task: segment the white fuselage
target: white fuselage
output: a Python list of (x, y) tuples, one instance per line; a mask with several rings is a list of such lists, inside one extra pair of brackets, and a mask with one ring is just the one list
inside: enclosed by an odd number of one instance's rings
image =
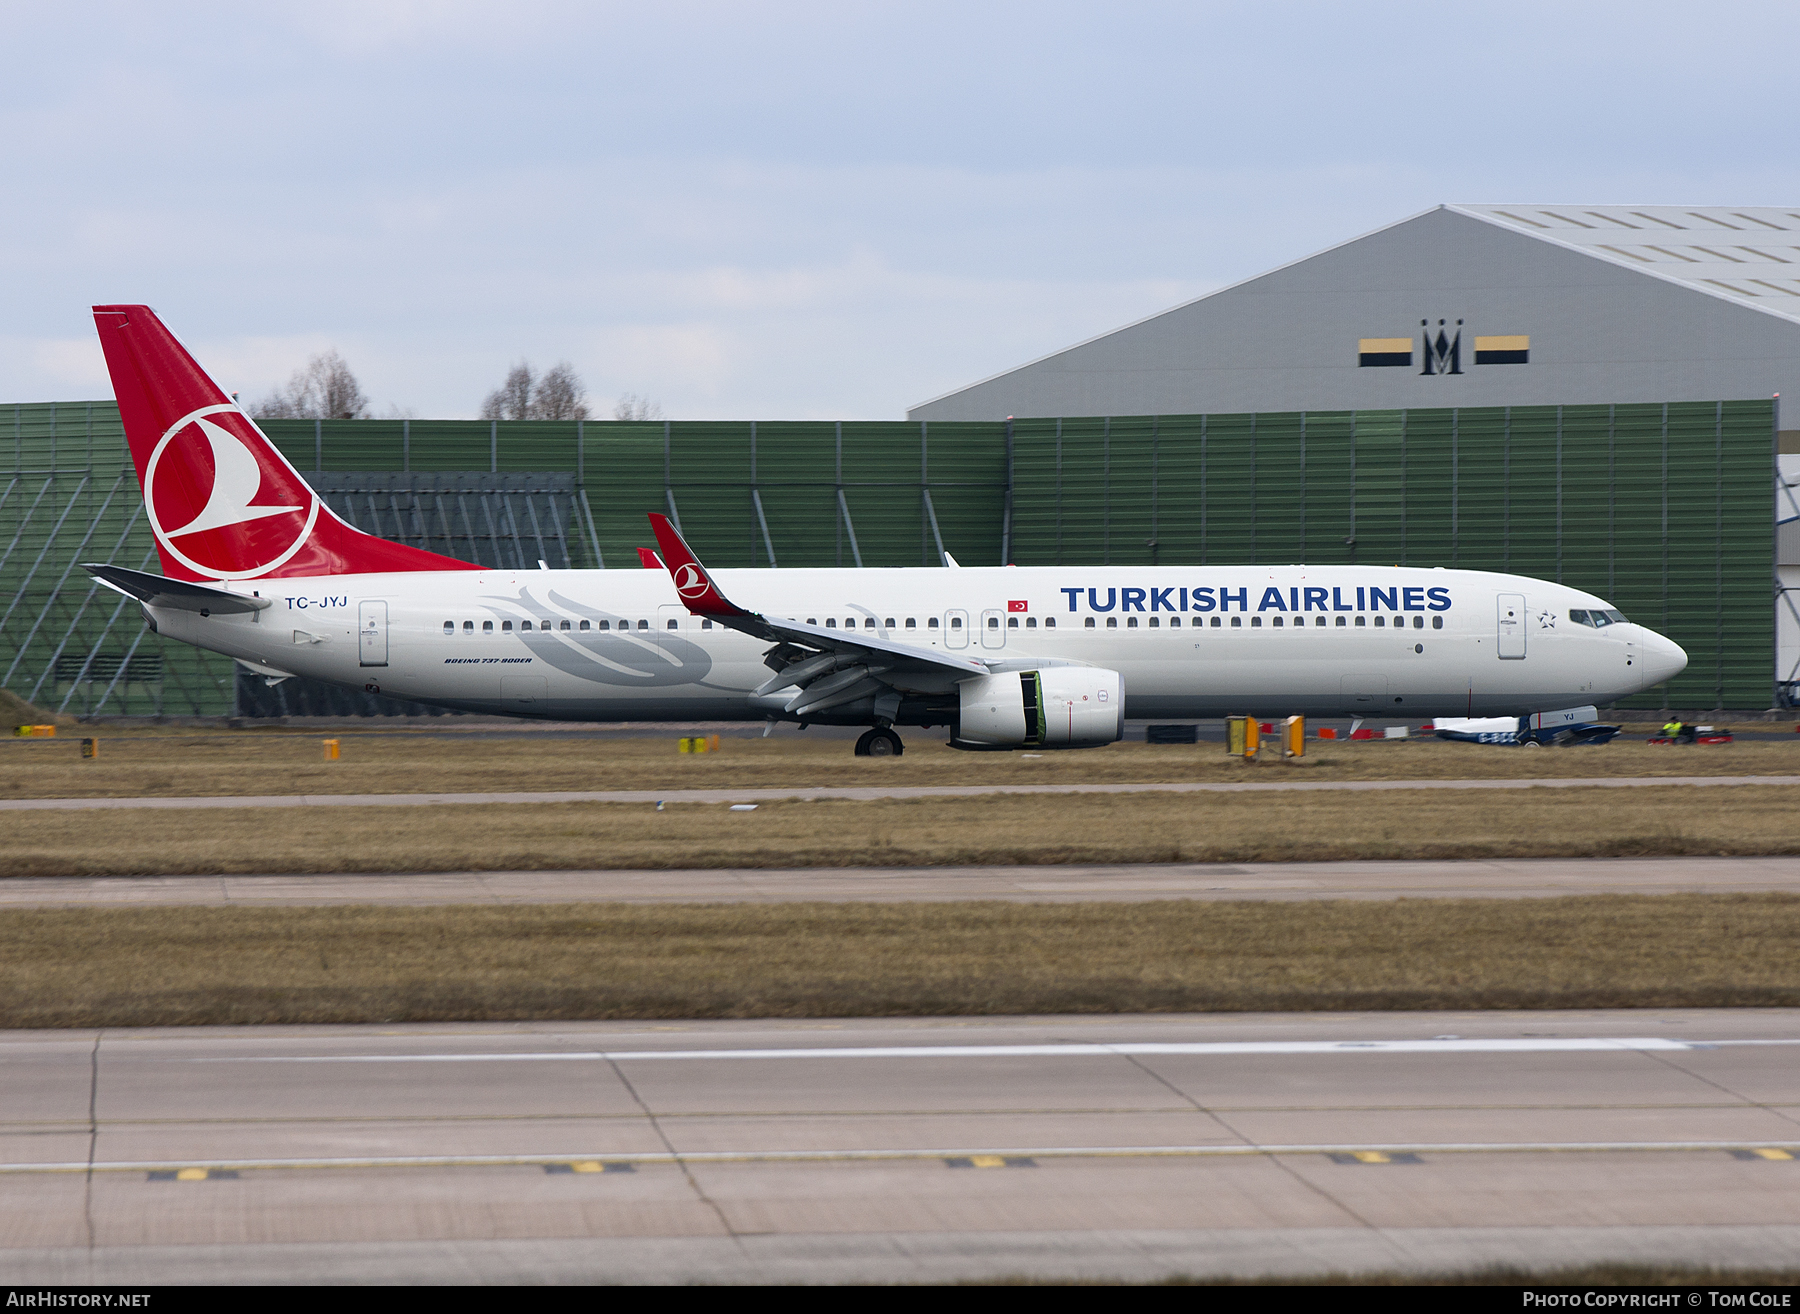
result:
[[(1437, 715), (1503, 715), (1613, 701), (1668, 679), (1686, 664), (1679, 646), (1638, 624), (1586, 625), (1570, 615), (1608, 604), (1576, 589), (1525, 577), (1443, 569), (1272, 566), (1264, 567), (1085, 567), (715, 571), (721, 588), (744, 608), (1022, 668), (1035, 662), (1087, 664), (1121, 673), (1128, 717), (1160, 719), (1205, 718), (1231, 714), (1382, 715), (1411, 720)], [(751, 720), (776, 715), (791, 692), (751, 696), (771, 673), (761, 658), (772, 645), (689, 614), (664, 571), (491, 571), (248, 580), (220, 586), (272, 600), (260, 613), (223, 616), (147, 607), (166, 636), (279, 671), (456, 709), (575, 720)]]

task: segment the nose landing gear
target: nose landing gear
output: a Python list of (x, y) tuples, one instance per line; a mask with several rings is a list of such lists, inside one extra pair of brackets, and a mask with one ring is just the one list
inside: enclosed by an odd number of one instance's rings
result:
[(899, 735), (890, 728), (876, 728), (865, 732), (856, 742), (854, 755), (876, 757), (897, 757), (903, 754), (904, 747)]

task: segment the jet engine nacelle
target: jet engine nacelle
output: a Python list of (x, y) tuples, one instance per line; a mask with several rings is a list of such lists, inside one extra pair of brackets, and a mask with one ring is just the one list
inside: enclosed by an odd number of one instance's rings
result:
[(1117, 671), (1081, 666), (1058, 666), (1036, 671), (1008, 672), (961, 681), (960, 742), (991, 747), (1085, 747), (1115, 742), (1123, 737), (1124, 704), (1122, 678)]

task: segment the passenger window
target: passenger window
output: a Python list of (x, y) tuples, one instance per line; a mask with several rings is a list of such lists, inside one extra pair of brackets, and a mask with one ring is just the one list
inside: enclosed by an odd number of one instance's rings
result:
[[(872, 630), (878, 628), (876, 621), (873, 617), (865, 618), (864, 625), (864, 630)], [(888, 623), (891, 625), (891, 621)]]
[(1170, 621), (1170, 628), (1180, 628), (1182, 624), (1182, 619), (1178, 616), (1176, 617), (1172, 617)]
[(1147, 623), (1149, 628), (1158, 628), (1160, 623), (1159, 618), (1154, 616), (1149, 618)]
[(667, 623), (667, 629), (672, 630), (677, 630), (679, 627), (679, 622), (678, 618), (671, 618)]
[(1425, 618), (1421, 615), (1415, 615), (1413, 618), (1413, 628), (1418, 629), (1424, 628)]
[(1242, 627), (1242, 616), (1233, 616), (1231, 619), (1231, 627), (1236, 628)]
[(1025, 628), (1037, 628), (1037, 621), (1035, 617), (1028, 617), (1026, 621)]
[(590, 631), (590, 621), (584, 619), (579, 622), (579, 631)]
[(474, 625), (472, 621), (464, 621), (462, 627), (464, 633), (473, 633)]
[(1046, 618), (1045, 623), (1045, 628), (1056, 628), (1056, 621), (1054, 617)]
[(1008, 628), (1019, 628), (1019, 621), (1017, 617), (1008, 617)]
[(511, 620), (502, 621), (502, 632), (511, 632), (513, 629), (513, 624)]
[(1095, 628), (1096, 624), (1095, 617), (1090, 616), (1085, 619), (1085, 628)]
[(935, 617), (928, 618), (927, 627), (931, 629), (936, 629), (939, 625), (938, 619)]
[(701, 630), (710, 630), (714, 628), (713, 623), (710, 619), (703, 619), (701, 623)]
[(1440, 614), (1432, 617), (1432, 628), (1438, 630), (1443, 629), (1443, 618)]
[(1272, 627), (1283, 627), (1283, 617), (1277, 616), (1272, 618)]
[(1211, 618), (1211, 628), (1220, 628), (1222, 622), (1220, 617), (1216, 616)]
[(806, 623), (810, 625), (817, 625), (817, 619), (809, 617)]
[[(885, 627), (891, 629), (895, 627), (897, 622), (895, 618), (889, 617), (891, 618), (886, 618)], [(873, 626), (873, 620), (869, 623)]]
[(958, 629), (962, 628), (962, 621), (960, 617), (952, 617), (950, 623), (950, 628), (954, 629)]
[(650, 629), (647, 619), (640, 619), (637, 624), (637, 628), (641, 631)]
[(1117, 628), (1117, 617), (1108, 617), (1106, 621), (1106, 628)]
[(520, 631), (528, 631), (532, 630), (532, 622), (528, 620), (521, 622)]
[(1385, 618), (1381, 615), (1378, 614), (1373, 617), (1374, 626), (1378, 628), (1385, 627)]
[(825, 621), (825, 627), (827, 628), (836, 629), (836, 618), (828, 617)]
[(856, 629), (856, 620), (853, 616), (845, 619), (844, 628), (848, 630), (852, 630)]
[(1355, 627), (1364, 627), (1366, 623), (1366, 618), (1362, 615), (1357, 615), (1355, 618)]
[(1000, 626), (998, 617), (989, 617), (987, 620), (987, 627), (991, 629), (999, 629)]
[(1251, 618), (1251, 628), (1260, 628), (1262, 625), (1262, 616), (1256, 616)]
[[(917, 628), (916, 618), (910, 617), (906, 619), (905, 628), (911, 630)], [(890, 619), (890, 626), (893, 624)]]
[(1127, 628), (1138, 628), (1138, 622), (1137, 617), (1133, 616), (1128, 618), (1127, 623)]
[[(565, 619), (561, 621), (559, 628), (562, 631), (567, 631), (571, 629), (571, 626), (569, 621)], [(583, 627), (585, 629), (585, 623)]]
[(603, 619), (596, 624), (599, 631), (608, 631), (610, 628), (610, 624), (607, 620)]
[[(1346, 617), (1339, 615), (1341, 616), (1336, 617), (1336, 627), (1345, 627), (1347, 622)], [(1321, 624), (1323, 619), (1321, 618)]]
[(445, 635), (453, 635), (455, 630), (455, 622), (446, 620), (443, 624), (443, 631)]
[(1326, 617), (1322, 615), (1315, 618), (1315, 627), (1325, 627), (1327, 623)]
[(483, 633), (493, 633), (493, 622), (489, 620), (482, 623), (482, 629)]

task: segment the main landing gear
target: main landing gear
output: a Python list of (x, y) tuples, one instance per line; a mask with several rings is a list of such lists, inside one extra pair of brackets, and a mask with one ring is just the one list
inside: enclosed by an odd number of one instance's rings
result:
[(856, 742), (854, 755), (876, 757), (897, 757), (903, 754), (904, 746), (898, 734), (890, 728), (876, 728), (865, 732)]

